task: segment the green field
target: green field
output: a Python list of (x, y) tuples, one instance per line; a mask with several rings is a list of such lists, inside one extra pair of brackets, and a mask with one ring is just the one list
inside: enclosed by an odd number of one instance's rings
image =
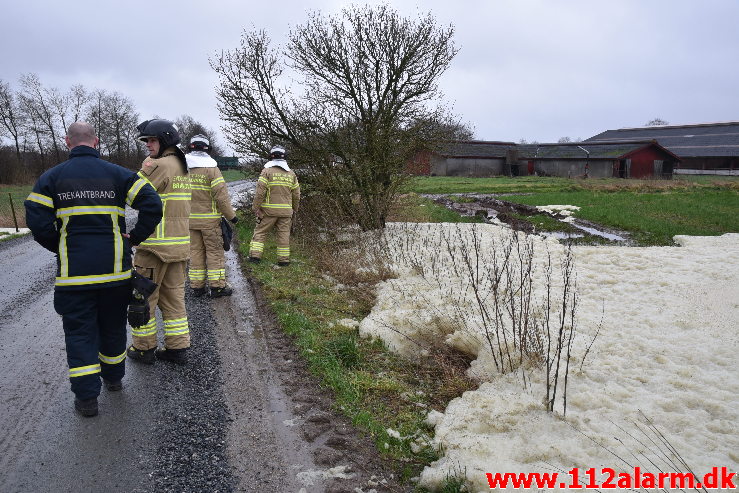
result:
[(408, 187), (408, 191), (426, 194), (449, 193), (525, 193), (539, 191), (558, 191), (594, 188), (639, 188), (643, 189), (677, 187), (692, 187), (739, 186), (739, 176), (729, 177), (705, 176), (683, 176), (677, 177), (673, 180), (627, 180), (616, 178), (581, 180), (564, 178), (527, 176), (510, 178), (506, 177), (477, 178), (465, 177), (414, 177)]
[(230, 182), (242, 180), (247, 179), (252, 177), (252, 175), (249, 171), (245, 171), (234, 169), (229, 169), (221, 171), (226, 182)]
[[(739, 179), (735, 177), (701, 177), (665, 181), (608, 179), (598, 180), (573, 180), (561, 178), (530, 177), (514, 178), (480, 178), (426, 177), (415, 179), (409, 188), (412, 192), (426, 194), (461, 194), (472, 193), (503, 194), (501, 200), (530, 205), (574, 205), (581, 208), (574, 217), (597, 223), (606, 227), (629, 232), (637, 245), (672, 245), (674, 235), (718, 235), (731, 232), (739, 232)], [(469, 200), (462, 195), (460, 201)]]

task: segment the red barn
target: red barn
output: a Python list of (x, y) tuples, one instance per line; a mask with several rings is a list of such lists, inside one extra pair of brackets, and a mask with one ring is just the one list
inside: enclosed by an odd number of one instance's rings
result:
[(529, 170), (536, 174), (548, 176), (607, 178), (611, 177), (632, 178), (671, 178), (674, 169), (680, 161), (678, 157), (654, 141), (626, 141), (617, 143), (590, 142), (522, 145), (518, 147), (520, 155), (527, 162)]
[(653, 140), (680, 158), (681, 162), (679, 173), (687, 174), (739, 175), (739, 122), (730, 122), (677, 125), (666, 125), (608, 130), (586, 140), (587, 144), (628, 142), (638, 140)]

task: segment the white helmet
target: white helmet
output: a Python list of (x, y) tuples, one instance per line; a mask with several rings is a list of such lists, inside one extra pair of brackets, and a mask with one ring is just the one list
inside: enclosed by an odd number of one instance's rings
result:
[(210, 150), (210, 145), (209, 141), (206, 136), (201, 134), (197, 134), (191, 138), (189, 148), (192, 150), (202, 151), (206, 151)]
[(278, 145), (273, 147), (270, 151), (270, 156), (269, 154), (270, 159), (285, 159), (286, 152), (284, 148)]

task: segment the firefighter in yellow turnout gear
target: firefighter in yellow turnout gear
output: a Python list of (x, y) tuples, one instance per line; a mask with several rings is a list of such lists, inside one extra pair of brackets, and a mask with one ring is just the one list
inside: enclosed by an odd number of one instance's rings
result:
[(260, 262), (264, 249), (264, 241), (270, 230), (275, 229), (275, 237), (277, 245), (277, 264), (283, 266), (289, 265), (290, 259), (290, 234), (292, 218), (298, 208), (300, 197), (300, 189), (297, 177), (289, 167), (285, 159), (285, 149), (277, 145), (270, 152), (270, 161), (265, 164), (258, 180), (252, 209), (257, 218), (257, 224), (250, 245), (249, 262)]
[[(132, 343), (127, 352), (131, 359), (145, 363), (153, 363), (156, 358), (183, 364), (187, 361), (186, 352), (190, 345), (190, 335), (184, 297), (186, 266), (189, 255), (189, 224), (191, 189), (184, 153), (176, 146), (181, 140), (173, 124), (167, 120), (155, 119), (144, 122), (137, 127), (139, 131), (138, 139), (145, 142), (150, 155), (143, 163), (139, 176), (146, 179), (157, 191), (163, 204), (163, 217), (153, 234), (139, 245), (134, 256), (134, 265), (138, 273), (154, 281), (159, 286), (149, 298), (150, 320), (144, 326), (132, 329)], [(157, 322), (155, 316), (157, 305), (161, 311), (164, 327), (164, 348), (157, 349)]]
[(202, 296), (206, 291), (206, 280), (209, 286), (211, 297), (230, 296), (233, 290), (226, 282), (224, 249), (220, 222), (222, 216), (234, 223), (238, 221), (232, 206), (226, 183), (214, 159), (209, 156), (210, 144), (205, 135), (195, 135), (190, 142), (190, 151), (186, 156), (192, 188), (192, 195), (190, 219), (190, 255), (189, 280), (194, 296)]

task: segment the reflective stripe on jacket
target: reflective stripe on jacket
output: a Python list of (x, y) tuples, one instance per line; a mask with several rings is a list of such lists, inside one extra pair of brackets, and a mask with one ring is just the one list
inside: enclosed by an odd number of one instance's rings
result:
[(153, 234), (139, 245), (138, 249), (153, 252), (162, 262), (174, 262), (187, 260), (189, 256), (189, 223), (191, 192), (191, 185), (189, 175), (185, 171), (183, 159), (179, 150), (172, 147), (164, 151), (160, 158), (146, 158), (138, 175), (148, 181), (156, 190), (163, 204), (163, 217)]
[(260, 208), (266, 215), (283, 217), (292, 216), (293, 212), (297, 210), (300, 198), (300, 189), (297, 177), (293, 171), (288, 171), (276, 165), (276, 166), (265, 167), (262, 171), (258, 180), (252, 209), (256, 213)]
[(190, 168), (190, 175), (192, 190), (192, 196), (190, 218), (190, 229), (206, 229), (217, 227), (222, 216), (229, 220), (233, 219), (235, 215), (231, 202), (227, 186), (220, 171), (217, 167), (201, 167), (199, 168)]
[(130, 233), (131, 243), (138, 243), (151, 234), (162, 216), (162, 204), (154, 189), (146, 181), (127, 169), (100, 159), (97, 150), (86, 146), (77, 146), (70, 151), (70, 159), (56, 166), (41, 176), (25, 202), (27, 223), (36, 241), (49, 250), (57, 254), (57, 273), (55, 285), (57, 289), (85, 289), (91, 287), (111, 287), (127, 281), (131, 275), (131, 245), (123, 235), (126, 231), (124, 212), (126, 204), (140, 211), (138, 221)]

